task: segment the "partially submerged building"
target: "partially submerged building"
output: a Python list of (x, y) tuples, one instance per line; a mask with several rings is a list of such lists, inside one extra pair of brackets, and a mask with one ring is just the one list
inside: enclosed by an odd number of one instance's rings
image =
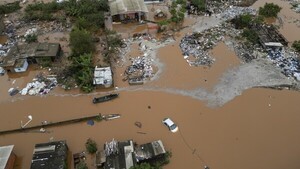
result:
[(109, 0), (110, 13), (113, 22), (123, 22), (138, 21), (145, 20), (147, 17), (148, 9), (144, 1), (145, 0)]
[(56, 141), (54, 142), (36, 144), (33, 152), (33, 156), (31, 164), (31, 169), (62, 169), (66, 168), (67, 164), (68, 152), (68, 147), (66, 143), (66, 141)]
[(163, 144), (161, 140), (157, 140), (150, 143), (143, 144), (138, 146), (136, 146), (135, 150), (136, 158), (138, 163), (147, 162), (153, 161), (154, 160), (163, 156), (166, 152), (164, 148)]
[(14, 163), (16, 159), (16, 156), (13, 151), (14, 145), (10, 145), (8, 146), (4, 146), (0, 147), (0, 169), (13, 169), (14, 167)]
[(0, 62), (0, 66), (4, 68), (7, 72), (24, 72), (26, 71), (29, 64), (37, 64), (35, 63), (41, 64), (47, 62), (52, 62), (60, 56), (61, 48), (60, 44), (58, 43), (29, 43), (31, 44), (16, 45), (11, 48), (5, 57), (4, 56)]
[(259, 41), (262, 46), (266, 49), (270, 47), (280, 47), (287, 46), (288, 44), (288, 42), (284, 36), (273, 26), (269, 25), (257, 24), (252, 27), (253, 30), (256, 31), (259, 37)]
[(113, 85), (113, 79), (112, 74), (111, 67), (98, 67), (96, 66), (94, 71), (94, 75), (93, 84), (97, 86), (102, 86), (106, 88), (112, 87)]
[(104, 147), (104, 151), (99, 152), (97, 153), (96, 162), (96, 166), (100, 166), (100, 165), (105, 169), (128, 169), (131, 167), (143, 162), (150, 162), (159, 158), (163, 156), (166, 152), (163, 145), (161, 140), (156, 141), (149, 143), (140, 145), (136, 145), (132, 140), (128, 140), (123, 142), (118, 142), (114, 140), (110, 142), (105, 144)]

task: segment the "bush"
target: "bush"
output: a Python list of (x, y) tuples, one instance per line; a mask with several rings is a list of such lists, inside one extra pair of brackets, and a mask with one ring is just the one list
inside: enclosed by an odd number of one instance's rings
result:
[(35, 34), (30, 34), (25, 37), (25, 41), (28, 43), (37, 42), (37, 35)]
[(76, 165), (76, 169), (88, 169), (88, 168), (85, 162), (82, 161)]
[(183, 22), (184, 18), (184, 14), (186, 10), (186, 0), (174, 0), (176, 1), (172, 1), (172, 4), (170, 9), (171, 17), (171, 21), (176, 23), (177, 24)]
[(256, 32), (253, 30), (246, 28), (243, 30), (242, 36), (244, 37), (250, 42), (254, 44), (258, 43), (259, 39), (259, 38)]
[(85, 30), (81, 30), (77, 28), (74, 28), (70, 34), (70, 44), (72, 51), (72, 56), (79, 56), (83, 54), (89, 53), (93, 53), (95, 50), (95, 44), (93, 43), (91, 34), (87, 31)]
[(5, 14), (11, 13), (16, 11), (22, 8), (20, 6), (19, 4), (21, 3), (18, 1), (16, 2), (4, 5), (0, 5), (0, 15)]
[(296, 41), (294, 41), (292, 45), (292, 46), (296, 51), (300, 53), (300, 40)]
[(264, 7), (260, 7), (259, 10), (259, 15), (261, 15), (265, 17), (277, 17), (278, 13), (280, 12), (282, 8), (277, 5), (273, 3), (265, 3)]
[(86, 143), (85, 145), (88, 153), (93, 154), (97, 152), (97, 146), (96, 142), (89, 138)]

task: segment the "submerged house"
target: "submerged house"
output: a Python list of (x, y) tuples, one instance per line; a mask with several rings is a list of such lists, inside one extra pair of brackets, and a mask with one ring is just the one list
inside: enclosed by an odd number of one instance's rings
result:
[(257, 32), (259, 39), (259, 43), (266, 49), (272, 47), (279, 47), (281, 48), (288, 45), (288, 42), (284, 36), (273, 26), (269, 25), (258, 24), (253, 26), (250, 28), (256, 32)]
[(117, 142), (116, 140), (112, 140), (111, 142), (105, 144), (104, 146), (104, 150), (100, 152), (97, 152), (96, 159), (96, 166), (102, 166), (103, 169), (127, 169), (140, 163), (146, 162), (150, 162), (159, 158), (163, 156), (166, 152), (163, 145), (161, 140), (155, 141), (154, 141), (150, 143), (139, 145), (135, 144), (132, 140), (128, 140), (123, 142)]
[(36, 144), (33, 152), (33, 156), (30, 169), (62, 169), (66, 168), (67, 164), (68, 154), (68, 145), (67, 147), (66, 141), (57, 141), (53, 142), (37, 144)]
[(148, 9), (144, 1), (145, 0), (109, 0), (110, 13), (113, 22), (123, 22), (138, 21), (138, 22), (147, 18)]
[(10, 145), (8, 146), (1, 146), (0, 149), (0, 169), (13, 169), (14, 167), (14, 163), (16, 159), (16, 156), (13, 151), (14, 145)]
[(0, 66), (4, 68), (7, 72), (25, 72), (27, 69), (29, 64), (42, 64), (46, 62), (52, 62), (60, 56), (61, 48), (60, 44), (58, 43), (32, 43), (30, 44), (26, 44), (13, 46), (9, 51), (5, 57), (0, 60)]

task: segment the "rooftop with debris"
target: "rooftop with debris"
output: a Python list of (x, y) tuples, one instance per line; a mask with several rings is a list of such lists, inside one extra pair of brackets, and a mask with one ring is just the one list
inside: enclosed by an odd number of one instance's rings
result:
[(62, 169), (65, 167), (67, 159), (68, 153), (68, 147), (66, 143), (66, 141), (55, 141), (57, 142), (52, 142), (46, 143), (36, 144), (33, 152), (33, 156), (31, 165), (31, 169)]
[(143, 144), (136, 147), (135, 154), (136, 152), (136, 159), (137, 157), (138, 161), (142, 161), (145, 160), (150, 159), (159, 155), (165, 154), (166, 152), (164, 148), (163, 144), (161, 140), (157, 140), (150, 143)]
[(15, 63), (17, 59), (24, 59), (30, 57), (55, 57), (59, 54), (60, 48), (60, 44), (58, 43), (31, 43), (29, 44), (17, 45), (13, 46), (7, 54), (7, 56), (3, 58), (2, 63), (0, 63), (1, 66), (13, 66)]
[(111, 142), (106, 144), (105, 147), (106, 161), (103, 168), (106, 169), (112, 169), (110, 168), (119, 169), (128, 169), (136, 164), (136, 161), (134, 153), (134, 148), (133, 141), (131, 140), (126, 141), (122, 142), (115, 142), (114, 140)]
[(96, 66), (94, 72), (94, 77), (93, 84), (96, 85), (100, 85), (111, 86), (113, 84), (112, 73), (111, 68), (109, 67), (102, 67), (100, 68)]

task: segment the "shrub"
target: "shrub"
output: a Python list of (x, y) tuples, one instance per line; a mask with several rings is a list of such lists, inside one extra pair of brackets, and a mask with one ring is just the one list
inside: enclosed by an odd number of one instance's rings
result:
[(293, 48), (298, 52), (300, 52), (300, 40), (296, 41), (294, 41), (292, 45)]
[(264, 7), (260, 7), (259, 10), (259, 15), (261, 15), (265, 17), (277, 17), (278, 13), (280, 12), (282, 8), (279, 6), (273, 3), (265, 3)]
[(258, 43), (259, 38), (256, 32), (253, 30), (246, 28), (243, 30), (242, 36), (244, 37), (250, 42), (254, 44)]
[(37, 42), (37, 35), (35, 34), (30, 34), (25, 37), (25, 41), (28, 43)]
[(19, 4), (21, 3), (18, 1), (17, 2), (11, 3), (4, 5), (0, 5), (0, 15), (2, 14), (6, 14), (14, 12), (22, 8), (20, 6)]
[(96, 142), (89, 138), (85, 144), (86, 148), (88, 153), (93, 154), (97, 152), (97, 146)]

